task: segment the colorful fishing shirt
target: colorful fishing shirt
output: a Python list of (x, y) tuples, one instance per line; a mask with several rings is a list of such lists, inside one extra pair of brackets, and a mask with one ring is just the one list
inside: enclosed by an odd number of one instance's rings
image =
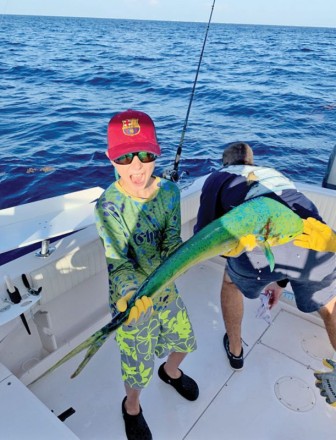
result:
[[(154, 194), (148, 199), (137, 198), (129, 195), (125, 192), (118, 182), (114, 182), (106, 189), (97, 202), (95, 210), (97, 231), (104, 245), (109, 277), (109, 299), (112, 317), (117, 313), (116, 302), (119, 298), (132, 290), (136, 290), (162, 261), (181, 244), (180, 192), (176, 185), (172, 182), (156, 177), (158, 188)], [(155, 310), (160, 310), (178, 295), (175, 285), (171, 284), (153, 300)]]
[(245, 201), (260, 196), (265, 196), (270, 197), (288, 206), (302, 218), (313, 217), (319, 220), (322, 220), (315, 205), (306, 197), (300, 192), (296, 188), (293, 182), (281, 173), (272, 168), (252, 165), (230, 165), (212, 173), (206, 180), (203, 187), (201, 197), (201, 203), (196, 224), (194, 230), (195, 233), (215, 219), (230, 211), (234, 207), (238, 206)]

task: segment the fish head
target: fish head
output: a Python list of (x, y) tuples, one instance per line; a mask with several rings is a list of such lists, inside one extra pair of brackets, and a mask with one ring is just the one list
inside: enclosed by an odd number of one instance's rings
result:
[(270, 246), (275, 246), (285, 244), (293, 240), (298, 235), (302, 233), (304, 224), (303, 221), (295, 212), (284, 205), (269, 198), (270, 202), (270, 210), (256, 238), (259, 245), (265, 243), (266, 243)]
[[(253, 200), (251, 206), (253, 208), (255, 217), (254, 222), (255, 228), (252, 235), (255, 235), (255, 239), (258, 246), (262, 248), (269, 263), (271, 271), (273, 271), (275, 264), (274, 256), (271, 250), (271, 247), (285, 244), (293, 240), (298, 235), (302, 233), (304, 224), (302, 219), (291, 209), (283, 204), (271, 198), (260, 197)], [(251, 239), (249, 243), (253, 244)]]

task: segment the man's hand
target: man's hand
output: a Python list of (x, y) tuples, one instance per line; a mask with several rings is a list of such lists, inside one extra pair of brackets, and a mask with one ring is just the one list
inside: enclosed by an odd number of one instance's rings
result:
[(332, 360), (328, 359), (323, 359), (323, 364), (333, 370), (329, 372), (325, 372), (315, 371), (314, 375), (317, 379), (315, 384), (320, 390), (321, 396), (325, 397), (328, 404), (336, 407), (336, 362)]
[(239, 256), (242, 252), (246, 251), (250, 251), (254, 249), (257, 245), (257, 242), (255, 237), (253, 234), (249, 234), (249, 235), (241, 237), (237, 243), (236, 247), (235, 247), (229, 251), (222, 254), (226, 257), (235, 257)]
[[(125, 325), (132, 326), (137, 326), (149, 319), (153, 311), (153, 303), (151, 297), (144, 296), (136, 300), (135, 305), (131, 309), (128, 318), (125, 322)], [(116, 304), (118, 311), (123, 312), (127, 310), (128, 303), (134, 294), (136, 292), (134, 291), (129, 292), (123, 297), (118, 300)]]
[(277, 282), (272, 282), (266, 287), (265, 292), (269, 297), (269, 299), (268, 303), (269, 309), (271, 309), (276, 305), (277, 305), (281, 296), (283, 289), (283, 288), (278, 285)]
[(307, 220), (303, 220), (304, 226), (303, 234), (301, 234), (295, 238), (294, 243), (297, 246), (323, 252), (336, 252), (336, 235), (334, 231), (327, 225), (319, 221), (314, 218), (309, 217)]

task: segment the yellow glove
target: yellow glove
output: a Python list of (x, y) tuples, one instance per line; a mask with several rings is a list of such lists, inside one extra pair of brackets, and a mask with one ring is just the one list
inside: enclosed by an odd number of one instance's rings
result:
[[(153, 311), (153, 303), (151, 297), (144, 296), (136, 300), (135, 304), (130, 310), (128, 318), (124, 324), (130, 326), (137, 326), (149, 319)], [(125, 296), (121, 298), (116, 302), (116, 306), (119, 312), (124, 312), (127, 310), (128, 303), (136, 291), (129, 291)]]
[(307, 220), (303, 220), (304, 226), (303, 234), (301, 234), (295, 238), (294, 243), (297, 246), (310, 249), (317, 251), (328, 252), (336, 252), (336, 235), (334, 231), (327, 225), (322, 223), (314, 218), (309, 217)]
[(328, 372), (315, 371), (314, 375), (316, 379), (315, 385), (319, 388), (321, 396), (325, 397), (328, 404), (333, 405), (331, 406), (336, 406), (336, 362), (330, 359), (323, 359), (323, 364), (332, 370)]
[(254, 249), (257, 245), (257, 243), (255, 235), (251, 234), (250, 234), (240, 238), (235, 247), (229, 251), (222, 254), (226, 257), (234, 257), (238, 256), (244, 251), (250, 251)]

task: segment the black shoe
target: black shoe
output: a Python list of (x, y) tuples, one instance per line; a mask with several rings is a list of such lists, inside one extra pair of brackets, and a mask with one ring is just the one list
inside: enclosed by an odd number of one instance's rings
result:
[(227, 334), (225, 333), (223, 341), (224, 346), (231, 368), (238, 371), (243, 369), (244, 364), (243, 351), (243, 347), (239, 356), (236, 356), (231, 353), (229, 349), (229, 340)]
[(193, 401), (197, 399), (199, 395), (199, 389), (197, 383), (191, 378), (183, 373), (181, 369), (181, 376), (177, 379), (170, 378), (166, 372), (165, 372), (164, 368), (165, 362), (159, 367), (158, 374), (160, 379), (169, 384), (172, 385), (179, 394), (188, 400)]
[(137, 415), (129, 415), (126, 410), (125, 406), (125, 402), (128, 397), (124, 397), (122, 404), (122, 412), (125, 424), (125, 428), (126, 434), (128, 440), (152, 440), (152, 435), (150, 430), (143, 416), (141, 406), (140, 409), (140, 413)]

